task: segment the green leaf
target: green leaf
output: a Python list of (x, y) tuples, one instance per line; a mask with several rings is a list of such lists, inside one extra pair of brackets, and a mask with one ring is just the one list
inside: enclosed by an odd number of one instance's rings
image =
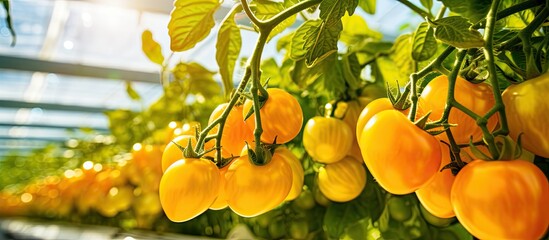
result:
[(414, 35), (412, 46), (412, 58), (416, 61), (424, 61), (429, 59), (436, 53), (437, 49), (437, 43), (434, 35), (434, 31), (427, 22), (422, 22), (418, 27)]
[(130, 81), (126, 81), (126, 91), (128, 95), (132, 100), (137, 100), (135, 101), (141, 100), (141, 98), (140, 96), (135, 90), (132, 86), (131, 82)]
[(423, 6), (428, 10), (430, 11), (432, 8), (433, 4), (433, 0), (420, 0), (422, 6)]
[(192, 48), (199, 42), (206, 38), (215, 24), (214, 17), (213, 15), (222, 2), (215, 0), (175, 0), (174, 4), (174, 8), (170, 15), (170, 20), (168, 24), (168, 32), (170, 36), (171, 44), (170, 46), (172, 51), (184, 51)]
[(357, 55), (355, 53), (351, 53), (342, 57), (342, 69), (344, 78), (350, 90), (355, 90), (359, 89), (360, 85), (360, 77), (362, 69), (358, 61)]
[(358, 4), (366, 13), (371, 14), (375, 14), (376, 10), (376, 0), (359, 0)]
[(208, 70), (202, 66), (196, 63), (186, 63), (180, 62), (172, 71), (176, 80), (182, 82), (180, 83), (184, 85), (180, 87), (188, 93), (204, 95), (203, 96), (207, 99), (211, 97), (219, 95), (221, 93), (221, 89), (219, 85), (213, 78), (213, 76), (215, 73)]
[(291, 42), (290, 53), (290, 57), (295, 60), (299, 60), (305, 57), (310, 46), (306, 46), (308, 33), (317, 29), (321, 26), (322, 22), (321, 20), (308, 20), (303, 23), (295, 32), (292, 38)]
[(435, 37), (439, 40), (452, 46), (465, 49), (470, 48), (479, 48), (484, 46), (484, 40), (481, 34), (478, 30), (471, 29), (472, 24), (468, 20), (463, 17), (457, 16), (449, 16), (451, 17), (442, 18), (430, 23), (431, 26), (435, 28)]
[(315, 65), (319, 62), (323, 60), (332, 54), (337, 52), (337, 44), (340, 33), (342, 29), (342, 24), (340, 20), (336, 24), (332, 25), (328, 25), (323, 21), (320, 26), (315, 28), (315, 27), (310, 28), (305, 39), (305, 46), (308, 50), (306, 56), (306, 64), (310, 67)]
[(358, 0), (325, 0), (321, 2), (319, 7), (320, 11), (320, 17), (328, 26), (337, 24), (340, 20), (345, 14), (347, 11), (349, 15), (353, 15), (354, 11), (358, 4)]
[[(284, 3), (265, 0), (255, 0), (251, 3), (251, 7), (258, 18), (264, 20), (268, 19), (274, 16), (282, 11), (286, 8), (295, 4), (295, 1), (285, 1)], [(284, 20), (276, 26), (273, 29), (269, 35), (268, 40), (285, 30), (288, 27), (294, 24), (296, 20), (296, 15), (292, 15), (292, 16)]]
[(153, 62), (157, 64), (162, 65), (164, 61), (164, 58), (160, 44), (153, 39), (153, 36), (151, 31), (149, 30), (145, 30), (142, 34), (142, 50), (149, 59)]
[(11, 35), (12, 35), (12, 39), (11, 46), (15, 46), (16, 40), (16, 34), (13, 25), (11, 16), (10, 5), (10, 0), (2, 0), (3, 6), (6, 12), (6, 19), (5, 17), (6, 24), (9, 30)]
[(380, 33), (369, 28), (366, 22), (361, 16), (355, 15), (349, 16), (348, 14), (341, 18), (343, 26), (343, 30), (341, 33), (340, 40), (350, 46), (364, 41), (373, 39), (374, 40), (379, 40), (384, 36)]
[(453, 12), (458, 14), (468, 19), (472, 22), (477, 22), (485, 17), (489, 10), (492, 0), (439, 0), (447, 7)]
[(415, 71), (415, 63), (412, 57), (412, 34), (403, 34), (396, 39), (392, 49), (391, 50), (392, 52), (390, 56), (394, 63), (398, 69), (397, 72), (400, 73), (401, 77), (399, 77), (399, 82), (404, 83), (402, 82), (407, 82), (407, 77)]
[(233, 78), (233, 74), (236, 61), (240, 53), (242, 43), (240, 30), (236, 24), (234, 18), (236, 11), (232, 11), (232, 13), (226, 16), (222, 23), (218, 33), (216, 48), (216, 60), (219, 67), (219, 72), (221, 76), (225, 92), (226, 95), (230, 94), (234, 86)]

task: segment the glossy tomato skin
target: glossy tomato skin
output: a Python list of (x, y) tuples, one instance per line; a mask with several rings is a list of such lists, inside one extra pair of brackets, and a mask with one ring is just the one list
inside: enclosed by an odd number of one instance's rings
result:
[[(221, 139), (221, 146), (225, 154), (225, 152), (230, 156), (231, 154), (237, 157), (244, 146), (245, 146), (246, 142), (251, 143), (253, 142), (253, 133), (246, 125), (243, 118), (243, 106), (234, 106), (230, 111), (227, 117), (225, 122)], [(221, 116), (223, 112), (227, 107), (229, 103), (223, 103), (218, 106), (212, 113), (209, 119), (209, 123), (211, 123)], [(218, 133), (219, 125), (216, 125), (210, 132), (212, 134)]]
[[(282, 144), (290, 141), (300, 132), (303, 121), (303, 113), (301, 107), (296, 99), (290, 94), (284, 90), (277, 88), (268, 88), (267, 90), (269, 97), (260, 110), (261, 117), (261, 121), (263, 132), (261, 136), (261, 141), (267, 143), (273, 143), (276, 136), (276, 143)], [(253, 101), (247, 99), (243, 106), (243, 116), (245, 117), (250, 110), (253, 109)], [(252, 132), (255, 130), (255, 114), (252, 114), (249, 118), (245, 120), (246, 124)]]
[[(433, 215), (440, 218), (450, 218), (455, 216), (451, 202), (450, 196), (451, 190), (455, 177), (450, 169), (445, 169), (436, 173), (434, 179), (416, 191), (416, 195), (421, 203), (425, 208), (428, 211)], [(440, 142), (441, 154), (442, 152), (441, 169), (451, 162), (449, 146), (448, 146)]]
[(360, 140), (362, 132), (365, 126), (370, 119), (376, 114), (382, 111), (387, 110), (394, 109), (392, 104), (388, 98), (379, 98), (369, 102), (366, 106), (361, 112), (358, 118), (356, 128), (356, 136), (357, 140)]
[[(495, 104), (495, 100), (493, 94), (491, 86), (485, 83), (474, 84), (458, 76), (456, 82), (454, 92), (454, 96), (457, 101), (465, 107), (482, 116), (486, 114)], [(441, 118), (445, 108), (449, 82), (447, 76), (441, 75), (429, 82), (421, 94), (420, 99), (425, 103), (425, 111), (431, 111), (429, 118), (435, 121)], [(458, 126), (450, 128), (456, 143), (461, 144), (468, 144), (471, 136), (475, 142), (482, 140), (482, 131), (475, 120), (456, 108), (452, 108), (449, 115), (448, 122)], [(498, 121), (497, 113), (489, 118), (487, 126), (490, 131), (493, 131)], [(445, 133), (438, 136), (445, 142), (449, 142)]]
[(187, 147), (190, 140), (191, 146), (195, 147), (197, 142), (195, 136), (191, 135), (182, 135), (177, 137), (167, 144), (162, 154), (162, 172), (165, 172), (168, 167), (175, 162), (183, 158), (183, 152), (176, 146), (179, 145), (182, 147)]
[(441, 164), (441, 151), (439, 143), (437, 139), (418, 127), (408, 120), (406, 116), (397, 110), (387, 110), (374, 115), (368, 122), (364, 128), (359, 143), (364, 161), (370, 172), (383, 188), (393, 194), (405, 194), (412, 193), (432, 180), (439, 169)]
[(163, 209), (169, 219), (174, 222), (182, 222), (187, 221), (199, 215), (208, 209), (215, 200), (218, 195), (219, 189), (220, 174), (216, 165), (212, 162), (206, 159), (185, 158), (175, 162), (167, 169), (161, 179), (159, 191), (160, 201)]
[(353, 133), (349, 126), (342, 120), (335, 118), (330, 118), (318, 116), (308, 119), (308, 121), (303, 130), (303, 145), (305, 149), (314, 160), (323, 163), (334, 163), (344, 158), (351, 149), (353, 141)]
[(365, 186), (366, 182), (366, 172), (363, 165), (350, 157), (346, 157), (338, 162), (329, 164), (319, 169), (318, 178), (318, 186), (320, 190), (324, 195), (324, 196), (330, 200), (338, 202), (347, 202), (357, 197), (361, 193)]
[(510, 85), (502, 94), (502, 96), (505, 107), (509, 130), (509, 134), (516, 142), (520, 133), (522, 133), (521, 138), (522, 147), (537, 155), (541, 156), (545, 158), (549, 158), (549, 102), (547, 99), (547, 93), (549, 93), (549, 72), (538, 77), (516, 85)]
[(275, 151), (269, 163), (261, 166), (254, 165), (249, 158), (246, 146), (238, 159), (234, 159), (225, 175), (225, 188), (228, 205), (237, 214), (244, 217), (251, 217), (256, 216), (271, 210), (284, 201), (292, 187), (292, 169), (284, 159)]
[(461, 169), (456, 177), (451, 192), (451, 199), (456, 216), (462, 225), (471, 233), (478, 238), (483, 239), (540, 239), (546, 231), (549, 223), (549, 184), (544, 174), (533, 164), (524, 160), (492, 161), (474, 160)]
[(299, 196), (303, 188), (304, 178), (304, 171), (300, 161), (289, 149), (284, 146), (280, 146), (275, 149), (275, 154), (277, 154), (288, 163), (292, 170), (292, 185), (291, 189), (289, 193), (285, 199), (285, 201), (289, 201), (293, 200)]

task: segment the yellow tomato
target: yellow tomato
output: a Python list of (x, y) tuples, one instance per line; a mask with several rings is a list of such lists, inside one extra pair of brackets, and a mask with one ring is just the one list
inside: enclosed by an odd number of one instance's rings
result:
[(347, 202), (357, 197), (361, 193), (365, 186), (366, 182), (366, 172), (363, 165), (350, 157), (346, 157), (338, 162), (329, 164), (319, 169), (318, 178), (318, 185), (321, 192), (330, 200), (338, 202)]

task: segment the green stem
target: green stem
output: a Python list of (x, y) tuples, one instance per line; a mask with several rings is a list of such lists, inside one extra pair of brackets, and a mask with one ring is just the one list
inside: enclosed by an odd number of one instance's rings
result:
[[(246, 68), (245, 74), (239, 84), (235, 93), (229, 101), (228, 106), (225, 108), (220, 117), (209, 124), (200, 132), (195, 149), (196, 152), (200, 152), (208, 135), (209, 131), (219, 124), (219, 128), (216, 134), (216, 148), (220, 149), (221, 136), (223, 132), (224, 124), (231, 110), (237, 102), (240, 96), (247, 84), (251, 76), (251, 72), (250, 68)], [(216, 159), (221, 159), (221, 151), (217, 151), (218, 158)]]
[(448, 119), (450, 111), (452, 107), (461, 108), (465, 111), (467, 111), (473, 114), (475, 113), (464, 107), (455, 100), (454, 93), (455, 86), (458, 75), (466, 55), (466, 50), (459, 50), (452, 70), (448, 76), (448, 87), (446, 103), (443, 113), (440, 120), (436, 121), (436, 123), (448, 123)]
[[(529, 0), (527, 1), (521, 2), (504, 9), (497, 13), (496, 17), (496, 21), (500, 20), (516, 13), (535, 7), (543, 4), (544, 2), (545, 1), (537, 0)], [(482, 28), (486, 26), (486, 18), (484, 18), (472, 26), (472, 28), (477, 29)]]
[[(505, 110), (499, 88), (499, 83), (497, 79), (497, 74), (496, 70), (493, 46), (493, 38), (496, 20), (497, 10), (501, 0), (494, 0), (488, 13), (486, 19), (486, 27), (484, 36), (485, 44), (483, 50), (487, 64), (487, 68), (489, 73), (489, 80), (492, 85), (492, 89), (496, 104), (492, 109), (498, 110), (500, 115), (500, 124), (502, 129), (507, 129), (507, 122), (505, 114)], [(483, 137), (487, 145), (492, 156), (498, 156), (498, 150), (494, 141), (494, 137), (487, 126), (488, 120), (495, 111), (489, 111), (487, 115), (476, 121), (481, 128), (483, 133)]]
[(433, 18), (432, 14), (418, 7), (409, 1), (407, 0), (399, 0), (397, 1), (403, 4), (418, 14), (423, 18)]
[[(253, 98), (253, 105), (255, 121), (254, 139), (256, 144), (255, 149), (259, 149), (261, 142), (261, 135), (263, 131), (261, 123), (260, 108), (260, 92), (262, 97), (267, 97), (265, 89), (261, 86), (260, 79), (260, 66), (261, 56), (271, 30), (269, 29), (264, 31), (260, 31), (259, 37), (256, 46), (252, 55), (250, 63), (252, 79), (252, 86), (250, 90)], [(257, 161), (258, 159), (257, 165), (263, 165), (265, 164), (263, 156), (258, 156)]]
[[(488, 79), (492, 85), (492, 89), (495, 100), (495, 106), (483, 117), (488, 120), (491, 116), (497, 112), (499, 112), (500, 129), (494, 133), (505, 135), (508, 133), (508, 125), (506, 117), (505, 110), (499, 88), (499, 83), (497, 77), (495, 62), (493, 41), (493, 37), (496, 19), (493, 12), (489, 12), (487, 16), (486, 26), (484, 38), (485, 40), (484, 54), (487, 61), (487, 65), (489, 73), (489, 77)], [(491, 9), (497, 9), (497, 6), (492, 6)], [(493, 5), (499, 2), (494, 1)]]
[(174, 52), (171, 52), (170, 54), (165, 60), (162, 64), (161, 67), (160, 78), (160, 82), (164, 90), (165, 93), (169, 85), (169, 77), (170, 73), (168, 70), (168, 66), (171, 60), (174, 55)]
[(264, 22), (256, 17), (251, 10), (248, 4), (247, 0), (241, 0), (241, 3), (244, 10), (246, 14), (250, 20), (253, 24), (260, 28), (263, 28), (264, 24)]
[(288, 8), (277, 14), (268, 20), (263, 22), (265, 26), (265, 28), (273, 28), (277, 25), (279, 24), (286, 19), (306, 9), (322, 2), (322, 0), (306, 0), (308, 1), (303, 1), (296, 4)]
[(460, 168), (466, 165), (465, 164), (463, 161), (462, 162), (459, 152), (460, 154), (460, 149), (459, 145), (455, 142), (453, 135), (450, 129), (448, 127), (445, 132), (447, 135), (449, 142), (451, 150), (451, 155), (452, 153), (455, 158), (456, 162)]

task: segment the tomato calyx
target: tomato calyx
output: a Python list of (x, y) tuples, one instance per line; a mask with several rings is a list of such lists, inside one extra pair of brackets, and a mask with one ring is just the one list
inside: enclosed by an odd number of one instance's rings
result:
[(246, 150), (249, 157), (250, 162), (254, 165), (258, 166), (262, 166), (267, 164), (271, 161), (274, 151), (267, 147), (263, 144), (258, 144), (260, 145), (256, 146), (255, 151), (247, 142), (246, 145)]
[(393, 94), (387, 82), (387, 95), (394, 108), (398, 110), (403, 110), (408, 109), (411, 105), (411, 101), (409, 100), (410, 90), (410, 86), (408, 83), (405, 87), (403, 92), (400, 91), (400, 87), (398, 81), (397, 82), (397, 89), (396, 94)]

